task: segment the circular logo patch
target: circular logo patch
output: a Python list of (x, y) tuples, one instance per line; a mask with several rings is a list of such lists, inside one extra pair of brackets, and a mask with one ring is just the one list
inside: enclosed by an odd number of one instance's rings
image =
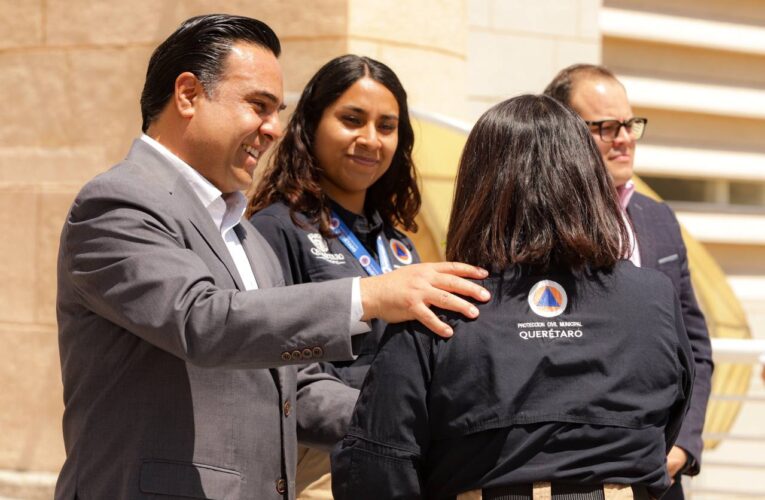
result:
[(336, 218), (331, 216), (329, 225), (331, 229), (335, 230), (336, 229), (339, 227), (340, 223), (339, 219)]
[(536, 283), (531, 289), (528, 296), (528, 302), (530, 307), (533, 312), (540, 316), (548, 318), (557, 316), (564, 312), (566, 308), (568, 299), (565, 291), (561, 285), (556, 282), (549, 280), (543, 280)]
[(389, 242), (389, 246), (392, 253), (398, 261), (402, 264), (407, 265), (411, 264), (413, 259), (411, 251), (404, 244), (404, 243), (392, 237)]
[(359, 259), (360, 264), (365, 267), (369, 265), (370, 265), (371, 261), (370, 257), (367, 255), (361, 255)]

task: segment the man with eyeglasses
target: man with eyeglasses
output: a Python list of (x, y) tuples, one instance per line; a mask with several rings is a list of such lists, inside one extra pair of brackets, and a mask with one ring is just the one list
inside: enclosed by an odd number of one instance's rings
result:
[(674, 500), (685, 499), (680, 479), (681, 474), (696, 475), (699, 471), (703, 443), (701, 435), (710, 392), (713, 367), (708, 330), (703, 315), (698, 306), (690, 279), (685, 248), (677, 219), (669, 207), (636, 192), (632, 180), (636, 142), (642, 138), (647, 124), (647, 118), (634, 116), (624, 88), (612, 72), (600, 65), (577, 64), (562, 69), (545, 89), (545, 93), (571, 106), (587, 123), (617, 190), (625, 215), (631, 221), (630, 234), (632, 252), (629, 258), (635, 265), (658, 269), (671, 278), (682, 304), (684, 322), (693, 351), (696, 370), (690, 410), (687, 414), (675, 446), (668, 450), (667, 465), (670, 476), (674, 478), (674, 486), (661, 498)]

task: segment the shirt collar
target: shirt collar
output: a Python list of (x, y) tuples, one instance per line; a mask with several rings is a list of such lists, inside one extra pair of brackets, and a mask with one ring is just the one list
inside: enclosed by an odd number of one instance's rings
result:
[(383, 221), (378, 211), (374, 210), (369, 216), (354, 213), (346, 209), (331, 199), (329, 199), (332, 210), (340, 217), (351, 230), (355, 234), (362, 239), (376, 238), (377, 234), (383, 229)]
[(212, 218), (216, 226), (224, 233), (239, 223), (246, 210), (247, 202), (246, 198), (241, 192), (237, 192), (224, 194), (208, 180), (197, 171), (157, 141), (143, 133), (140, 139), (159, 152), (181, 175), (188, 183)]
[(617, 193), (622, 210), (626, 210), (629, 203), (635, 191), (635, 185), (632, 180), (628, 180), (624, 185), (617, 187)]

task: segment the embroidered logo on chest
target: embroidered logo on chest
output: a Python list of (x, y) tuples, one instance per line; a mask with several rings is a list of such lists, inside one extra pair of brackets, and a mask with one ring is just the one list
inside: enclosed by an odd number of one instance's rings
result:
[(308, 233), (306, 236), (313, 246), (310, 250), (310, 253), (316, 258), (333, 264), (340, 265), (345, 263), (345, 255), (341, 253), (330, 253), (326, 240), (318, 233)]
[(326, 242), (322, 236), (318, 233), (310, 233), (306, 235), (310, 241), (314, 246), (317, 249), (322, 252), (328, 252), (328, 246)]
[(408, 265), (412, 263), (413, 259), (411, 251), (407, 248), (405, 244), (399, 240), (392, 237), (389, 242), (389, 246), (391, 251), (394, 256), (401, 264)]

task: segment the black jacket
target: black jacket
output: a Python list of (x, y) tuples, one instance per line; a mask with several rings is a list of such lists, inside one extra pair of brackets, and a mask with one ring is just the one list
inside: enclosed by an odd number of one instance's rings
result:
[[(585, 280), (564, 272), (542, 276), (519, 275), (511, 270), (481, 283), (493, 293), (493, 301), (479, 306), (480, 317), (473, 321), (447, 314), (456, 334), (448, 341), (433, 336), (421, 325), (413, 322), (389, 327), (362, 389), (346, 438), (333, 456), (333, 492), (336, 499), (448, 498), (471, 489), (544, 481), (600, 484), (606, 482), (643, 485), (656, 497), (669, 486), (664, 457), (677, 436), (689, 402), (693, 377), (691, 352), (683, 326), (681, 308), (668, 279), (656, 271), (636, 268), (630, 262), (620, 262), (612, 273), (598, 273)], [(561, 288), (533, 287), (542, 280), (554, 280)], [(553, 314), (562, 307), (566, 312), (549, 318), (532, 311), (532, 303), (541, 314)]]

